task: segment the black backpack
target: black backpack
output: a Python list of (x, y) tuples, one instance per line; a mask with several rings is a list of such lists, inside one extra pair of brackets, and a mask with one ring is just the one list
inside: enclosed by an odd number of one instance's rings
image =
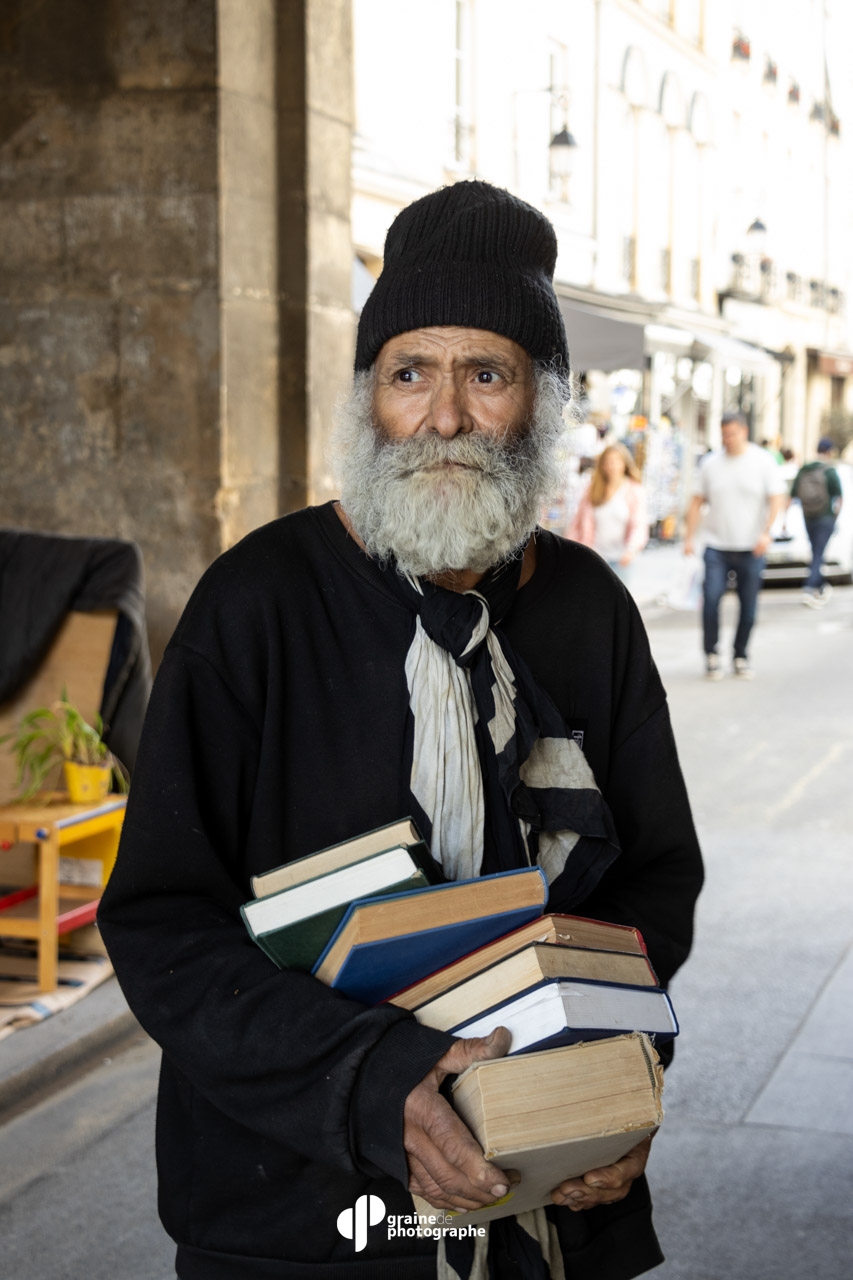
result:
[(826, 475), (826, 468), (824, 464), (818, 464), (801, 472), (796, 485), (796, 495), (799, 499), (805, 518), (812, 518), (822, 515), (829, 507), (829, 492)]

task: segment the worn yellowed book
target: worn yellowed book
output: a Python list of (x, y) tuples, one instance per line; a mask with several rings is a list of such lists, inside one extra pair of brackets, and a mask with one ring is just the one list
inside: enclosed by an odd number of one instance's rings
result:
[(551, 979), (582, 979), (629, 985), (656, 987), (655, 975), (645, 955), (595, 950), (541, 943), (533, 943), (453, 987), (414, 1010), (417, 1022), (435, 1029), (447, 1031), (526, 990)]
[[(634, 1033), (611, 1038), (477, 1063), (457, 1078), (452, 1091), (453, 1106), (481, 1145), (487, 1159), (502, 1169), (517, 1169), (522, 1182), (501, 1202), (460, 1216), (456, 1224), (474, 1225), (551, 1204), (551, 1191), (563, 1181), (617, 1161), (645, 1137), (655, 1132), (662, 1122), (663, 1073), (654, 1049), (645, 1034)], [(437, 1213), (428, 1203), (415, 1196), (416, 1210), (424, 1216)]]
[(431, 973), (418, 982), (400, 990), (391, 997), (391, 1002), (403, 1008), (414, 1010), (448, 989), (534, 942), (588, 949), (595, 949), (646, 956), (645, 944), (639, 931), (632, 927), (567, 915), (550, 913), (526, 924), (467, 954), (451, 964)]

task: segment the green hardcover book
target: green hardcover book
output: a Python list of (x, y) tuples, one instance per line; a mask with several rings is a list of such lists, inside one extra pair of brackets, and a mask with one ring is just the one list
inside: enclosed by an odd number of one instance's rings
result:
[(408, 849), (399, 846), (242, 905), (241, 914), (251, 937), (279, 967), (310, 970), (332, 936), (352, 901), (425, 887), (429, 882)]

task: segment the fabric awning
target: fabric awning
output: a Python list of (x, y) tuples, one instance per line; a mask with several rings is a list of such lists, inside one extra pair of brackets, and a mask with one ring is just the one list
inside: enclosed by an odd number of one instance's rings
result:
[(644, 369), (644, 327), (642, 323), (616, 317), (606, 312), (572, 302), (560, 296), (559, 301), (566, 328), (572, 369), (574, 373), (596, 370), (609, 372), (620, 369)]
[[(778, 366), (778, 359), (764, 349), (720, 333), (698, 330), (694, 330), (694, 347), (717, 354), (729, 364), (751, 373), (762, 375), (768, 373)], [(697, 358), (703, 358), (703, 350), (694, 353)]]

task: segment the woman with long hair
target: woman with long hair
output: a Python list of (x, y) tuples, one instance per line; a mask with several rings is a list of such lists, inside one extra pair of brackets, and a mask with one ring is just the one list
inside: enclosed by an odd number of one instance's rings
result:
[(597, 458), (589, 483), (568, 531), (569, 537), (595, 549), (609, 564), (627, 586), (630, 582), (632, 561), (647, 543), (649, 533), (647, 503), (639, 471), (629, 450), (619, 442), (607, 446)]

